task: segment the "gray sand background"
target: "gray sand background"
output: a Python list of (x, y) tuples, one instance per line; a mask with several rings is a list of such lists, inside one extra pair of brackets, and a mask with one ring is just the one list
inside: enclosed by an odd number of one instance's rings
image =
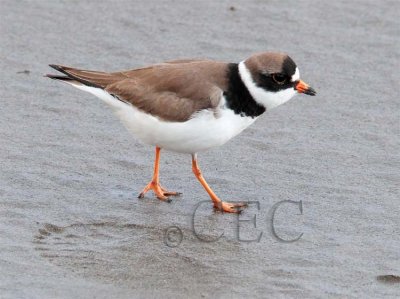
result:
[[(246, 296), (261, 298), (394, 298), (400, 296), (400, 284), (395, 276), (381, 281), (379, 275), (400, 275), (399, 151), (400, 135), (399, 112), (399, 1), (393, 1), (176, 1), (22, 1), (0, 0), (0, 64), (1, 68), (0, 127), (0, 298), (142, 298), (146, 297), (195, 298), (236, 298)], [(225, 233), (219, 241), (208, 243), (199, 241), (192, 233), (192, 216), (196, 203), (209, 199), (192, 174), (189, 156), (163, 152), (160, 177), (167, 188), (184, 192), (170, 204), (157, 201), (152, 194), (141, 200), (135, 197), (151, 177), (154, 149), (140, 143), (126, 131), (106, 105), (91, 95), (42, 77), (50, 71), (46, 64), (56, 63), (91, 69), (115, 71), (176, 58), (204, 57), (237, 62), (257, 51), (278, 50), (289, 53), (299, 65), (302, 77), (318, 91), (317, 97), (298, 96), (288, 103), (267, 113), (251, 127), (224, 146), (200, 155), (199, 160), (205, 176), (217, 194), (226, 200), (260, 201), (260, 211), (253, 205), (241, 215), (241, 219), (250, 219), (257, 212), (257, 230), (249, 223), (242, 223), (241, 238), (253, 238), (263, 231), (260, 243), (239, 242), (235, 232), (236, 216), (215, 213), (209, 204), (202, 204), (195, 216), (195, 229), (206, 239)], [(276, 229), (280, 236), (292, 238), (303, 232), (299, 242), (281, 243), (270, 232), (271, 207), (282, 200), (303, 201), (303, 215), (295, 205), (283, 204), (275, 215)], [(177, 225), (183, 232), (183, 242), (175, 249), (164, 245), (164, 230)]]

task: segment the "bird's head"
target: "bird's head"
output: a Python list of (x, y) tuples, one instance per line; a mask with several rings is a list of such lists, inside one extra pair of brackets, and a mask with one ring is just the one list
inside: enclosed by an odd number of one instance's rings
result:
[(253, 55), (249, 58), (239, 64), (239, 71), (243, 81), (253, 98), (267, 109), (271, 109), (288, 101), (297, 93), (302, 93), (313, 96), (316, 95), (316, 91), (300, 79), (300, 72), (294, 61), (287, 55), (282, 53), (268, 52)]

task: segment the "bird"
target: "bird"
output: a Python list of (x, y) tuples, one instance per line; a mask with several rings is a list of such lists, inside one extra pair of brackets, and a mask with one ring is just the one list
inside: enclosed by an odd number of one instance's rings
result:
[(49, 78), (66, 83), (96, 96), (108, 104), (127, 129), (142, 142), (155, 147), (155, 158), (153, 175), (150, 181), (139, 194), (138, 198), (143, 198), (148, 191), (152, 190), (158, 199), (169, 202), (171, 196), (177, 196), (182, 193), (167, 190), (160, 184), (159, 173), (159, 166), (161, 149), (191, 155), (193, 173), (210, 197), (215, 209), (224, 212), (239, 213), (247, 206), (247, 202), (231, 202), (220, 199), (206, 182), (198, 163), (198, 154), (212, 148), (221, 146), (255, 122), (264, 112), (285, 103), (298, 93), (314, 96), (317, 92), (300, 78), (299, 69), (294, 61), (286, 53), (276, 52), (261, 52), (252, 55), (238, 63), (201, 59), (183, 59), (168, 61), (130, 70), (114, 72), (93, 71), (54, 64), (48, 65), (60, 73), (44, 75)]

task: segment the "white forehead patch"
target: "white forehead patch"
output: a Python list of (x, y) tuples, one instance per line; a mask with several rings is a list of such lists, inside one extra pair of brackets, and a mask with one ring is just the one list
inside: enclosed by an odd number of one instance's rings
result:
[[(242, 80), (249, 92), (256, 102), (263, 106), (268, 110), (278, 106), (290, 100), (293, 96), (297, 94), (296, 90), (292, 87), (276, 92), (271, 92), (257, 86), (245, 64), (244, 61), (239, 63), (239, 73)], [(296, 73), (298, 74), (298, 70), (296, 68)]]
[(296, 69), (296, 70), (294, 74), (291, 79), (292, 82), (294, 82), (298, 80), (299, 80), (300, 76), (299, 70), (297, 66)]

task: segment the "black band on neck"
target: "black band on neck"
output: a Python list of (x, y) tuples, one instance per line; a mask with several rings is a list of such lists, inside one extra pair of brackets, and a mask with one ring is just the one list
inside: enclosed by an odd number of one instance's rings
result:
[(254, 118), (260, 115), (266, 111), (266, 108), (256, 102), (249, 92), (247, 88), (243, 82), (240, 76), (239, 71), (238, 64), (234, 63), (230, 63), (228, 66), (228, 82), (229, 80), (228, 90), (224, 92), (224, 94), (227, 104), (228, 108), (232, 109), (236, 114), (240, 114), (242, 116), (246, 116)]

